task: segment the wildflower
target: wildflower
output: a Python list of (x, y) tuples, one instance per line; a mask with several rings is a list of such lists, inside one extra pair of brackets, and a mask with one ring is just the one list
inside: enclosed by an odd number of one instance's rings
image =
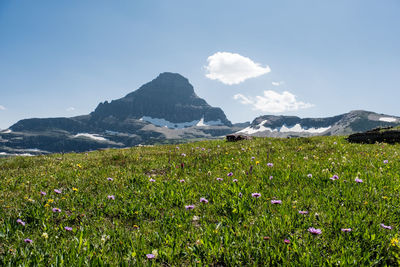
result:
[(268, 168), (269, 167), (273, 167), (273, 163), (267, 163)]
[(16, 223), (17, 221), (17, 223), (23, 225), (21, 226), (25, 226), (25, 221), (24, 223), (21, 219), (17, 219)]
[(194, 205), (187, 205), (186, 204), (185, 209), (189, 210), (194, 209)]
[(113, 178), (109, 177), (106, 179), (109, 181), (113, 181)]
[(230, 172), (226, 175), (229, 176), (233, 176), (233, 174), (234, 173)]
[(186, 157), (186, 154), (184, 153), (182, 153), (181, 156)]
[(282, 201), (280, 200), (271, 200), (271, 204), (282, 204)]
[(273, 178), (273, 176), (270, 176), (269, 179), (272, 180)]
[(342, 228), (341, 231), (344, 232), (350, 232), (353, 230), (350, 228)]
[(251, 156), (251, 160), (254, 160), (255, 159), (254, 155), (252, 158)]
[(286, 239), (284, 239), (284, 243), (289, 244), (290, 244), (290, 240)]
[(55, 201), (52, 199), (48, 199), (48, 203), (53, 203)]
[(67, 226), (63, 228), (67, 231), (72, 231), (72, 229), (74, 228), (70, 227)]
[(209, 201), (205, 198), (200, 198), (200, 202), (202, 203), (206, 203), (206, 205)]
[(340, 178), (336, 175), (334, 175), (330, 178), (332, 180), (336, 180)]
[(154, 254), (146, 254), (146, 256), (148, 259), (152, 259), (156, 257), (155, 256)]
[(107, 198), (110, 199), (114, 200), (115, 198), (115, 196), (113, 195), (108, 195)]
[(43, 234), (42, 232), (42, 237), (46, 239), (48, 239), (48, 235), (45, 231)]
[(43, 196), (47, 195), (47, 193), (43, 191), (42, 191), (39, 193)]
[(78, 191), (78, 189), (74, 187), (71, 189), (76, 192)]
[(258, 161), (255, 162), (257, 166), (258, 165), (261, 163)]
[(398, 245), (399, 244), (399, 240), (396, 238), (392, 238), (391, 241), (391, 245), (394, 246)]
[(304, 214), (308, 214), (308, 211), (299, 211), (298, 210), (299, 214), (303, 214), (304, 216)]
[(241, 192), (240, 191), (238, 195), (241, 199), (242, 197), (243, 196)]
[(386, 164), (388, 163), (388, 160), (384, 160), (383, 163)]
[(218, 178), (220, 177), (216, 178), (217, 181), (223, 181), (223, 178)]
[(53, 212), (57, 212), (60, 213), (61, 211), (61, 209), (57, 208), (53, 208), (52, 210)]
[(270, 240), (270, 237), (269, 236), (265, 236), (264, 235), (263, 240)]
[(32, 243), (33, 241), (33, 240), (26, 238), (28, 239), (24, 239), (24, 242), (27, 243)]
[(61, 194), (62, 192), (62, 191), (58, 189), (54, 189), (54, 192), (58, 194)]
[(47, 208), (48, 207), (49, 207), (51, 206), (47, 203), (43, 206)]
[(312, 174), (310, 172), (307, 176), (308, 178), (312, 178)]
[(182, 179), (178, 182), (183, 183), (186, 181), (183, 179)]
[(317, 229), (313, 227), (309, 227), (311, 228), (308, 228), (308, 231), (312, 234), (317, 235), (322, 234), (322, 233), (321, 229)]
[(252, 193), (251, 195), (253, 196), (251, 197), (258, 198), (262, 195), (259, 193)]
[(391, 226), (387, 226), (382, 223), (380, 225), (382, 228), (391, 230), (393, 228)]
[(137, 225), (133, 225), (134, 230), (135, 229), (139, 229), (139, 226)]
[(151, 182), (155, 182), (156, 180), (152, 178), (148, 180)]
[(356, 178), (355, 177), (355, 182), (360, 183), (364, 182), (363, 181), (362, 179)]
[(233, 181), (231, 182), (237, 183), (239, 181), (237, 179), (233, 179)]

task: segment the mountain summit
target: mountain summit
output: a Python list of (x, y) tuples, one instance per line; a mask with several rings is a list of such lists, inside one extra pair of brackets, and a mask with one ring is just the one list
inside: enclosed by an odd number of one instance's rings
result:
[(115, 118), (119, 120), (126, 120), (127, 118), (144, 120), (160, 126), (166, 126), (169, 128), (183, 128), (183, 126), (193, 126), (199, 123), (206, 125), (222, 125), (231, 126), (231, 122), (226, 117), (223, 111), (219, 108), (212, 107), (203, 99), (198, 97), (195, 93), (193, 87), (186, 78), (179, 74), (166, 72), (160, 74), (157, 78), (145, 84), (135, 91), (130, 93), (124, 97), (110, 102), (100, 103), (91, 115), (91, 119), (96, 121), (108, 118)]

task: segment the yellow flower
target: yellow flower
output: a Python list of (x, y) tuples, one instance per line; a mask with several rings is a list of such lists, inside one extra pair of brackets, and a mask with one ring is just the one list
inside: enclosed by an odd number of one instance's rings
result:
[(83, 167), (79, 164), (75, 165), (80, 168), (81, 168)]
[(256, 165), (259, 165), (261, 163), (258, 161), (256, 161)]
[(47, 208), (48, 207), (49, 207), (51, 206), (47, 203), (43, 206)]
[(78, 191), (78, 189), (74, 187), (71, 189), (76, 192)]
[(381, 197), (384, 199), (388, 199), (388, 197), (386, 196)]
[(48, 235), (45, 231), (42, 235), (43, 238), (48, 239)]
[(48, 203), (53, 203), (55, 201), (52, 199), (48, 199)]
[(392, 238), (391, 241), (391, 245), (394, 246), (398, 245), (399, 244), (399, 240), (396, 238)]
[(366, 201), (365, 200), (364, 205), (367, 205), (368, 203), (368, 201)]

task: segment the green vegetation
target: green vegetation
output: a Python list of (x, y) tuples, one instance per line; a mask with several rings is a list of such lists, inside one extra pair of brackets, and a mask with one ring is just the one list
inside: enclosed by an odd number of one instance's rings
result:
[(400, 258), (399, 230), (400, 226), (399, 192), (400, 188), (400, 145), (375, 144), (371, 145), (348, 144), (343, 137), (315, 137), (309, 138), (275, 139), (268, 138), (232, 143), (221, 141), (207, 141), (181, 145), (170, 145), (90, 152), (86, 153), (0, 159), (0, 266), (34, 265), (76, 266), (85, 265), (164, 265), (168, 266), (207, 265), (287, 265), (308, 266), (331, 265), (398, 265)]

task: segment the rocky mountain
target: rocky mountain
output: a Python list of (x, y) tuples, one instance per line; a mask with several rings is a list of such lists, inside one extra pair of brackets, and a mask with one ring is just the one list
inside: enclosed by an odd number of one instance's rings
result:
[(251, 125), (237, 132), (240, 133), (254, 136), (267, 137), (289, 137), (324, 135), (347, 135), (357, 132), (361, 132), (373, 129), (379, 127), (387, 127), (400, 125), (400, 117), (391, 116), (362, 110), (357, 110), (337, 116), (324, 118), (301, 118), (294, 116), (278, 116), (268, 115), (257, 117), (251, 124)]
[(112, 147), (126, 147), (141, 144), (167, 143), (180, 142), (193, 139), (206, 139), (215, 138), (239, 130), (244, 127), (232, 125), (220, 108), (210, 106), (206, 101), (195, 94), (193, 87), (185, 77), (174, 73), (162, 73), (155, 79), (122, 98), (108, 102), (100, 103), (94, 111), (89, 114), (70, 118), (37, 118), (21, 120), (6, 130), (0, 131), (0, 154), (9, 154), (59, 152), (82, 151)]

